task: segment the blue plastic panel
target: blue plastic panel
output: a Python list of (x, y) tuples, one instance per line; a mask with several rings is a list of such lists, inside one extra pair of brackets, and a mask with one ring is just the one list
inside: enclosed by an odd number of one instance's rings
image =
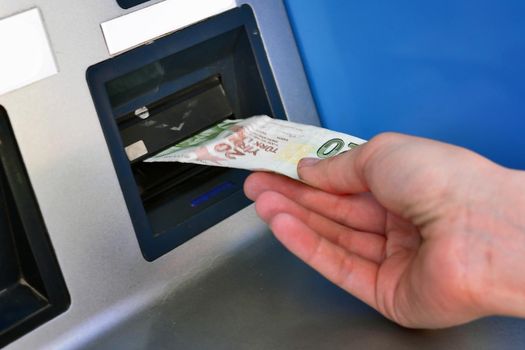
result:
[(349, 1), (329, 0), (285, 0), (300, 48), (322, 121), (325, 126), (368, 138), (380, 132), (390, 130), (430, 137), (468, 147), (504, 165), (525, 169), (525, 31), (525, 0), (438, 0), (423, 1), (403, 0), (397, 1), (385, 0)]

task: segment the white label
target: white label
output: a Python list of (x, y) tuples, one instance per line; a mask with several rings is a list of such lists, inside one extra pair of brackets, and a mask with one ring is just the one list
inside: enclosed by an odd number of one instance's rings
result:
[(129, 161), (132, 161), (139, 158), (148, 153), (147, 147), (146, 147), (145, 143), (141, 140), (140, 140), (126, 147), (125, 146), (125, 151), (128, 157)]
[(137, 11), (114, 19), (101, 24), (102, 29), (106, 42), (109, 53), (113, 55), (137, 46), (182, 28), (230, 9), (234, 8), (236, 4), (235, 0), (167, 0), (150, 6)]
[(25, 12), (0, 20), (0, 45), (1, 49), (0, 60), (0, 95), (25, 86), (55, 74), (58, 72), (57, 68), (42, 19), (40, 11), (36, 8)]

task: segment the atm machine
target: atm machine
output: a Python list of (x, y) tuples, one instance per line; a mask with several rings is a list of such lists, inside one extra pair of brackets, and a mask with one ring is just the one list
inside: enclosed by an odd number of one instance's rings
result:
[(445, 348), (518, 348), (525, 343), (524, 321), (507, 318), (489, 318), (449, 330), (423, 331), (402, 329), (327, 281), (282, 248), (257, 216), (241, 189), (248, 172), (180, 164), (146, 163), (142, 160), (226, 118), (243, 118), (258, 114), (310, 124), (320, 123), (288, 19), (285, 4), (280, 0), (52, 0), (0, 1), (0, 345), (10, 349), (221, 349)]

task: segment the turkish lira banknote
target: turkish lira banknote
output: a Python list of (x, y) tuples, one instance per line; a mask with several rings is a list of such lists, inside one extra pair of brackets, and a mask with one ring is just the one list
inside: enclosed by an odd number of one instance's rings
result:
[(255, 116), (247, 119), (231, 120), (225, 120), (216, 125), (197, 134), (145, 160), (145, 162), (181, 162), (253, 170), (270, 171), (298, 179), (297, 166), (299, 160), (305, 157), (327, 158), (361, 145), (365, 140), (353, 136), (319, 127), (271, 118), (267, 116)]

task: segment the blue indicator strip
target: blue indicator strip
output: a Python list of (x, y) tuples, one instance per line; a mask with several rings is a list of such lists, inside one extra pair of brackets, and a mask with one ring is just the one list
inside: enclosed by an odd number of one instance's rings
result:
[(203, 204), (216, 197), (222, 193), (228, 190), (234, 189), (235, 185), (232, 183), (228, 181), (228, 182), (221, 183), (221, 184), (213, 188), (207, 192), (191, 200), (191, 207), (197, 207)]

